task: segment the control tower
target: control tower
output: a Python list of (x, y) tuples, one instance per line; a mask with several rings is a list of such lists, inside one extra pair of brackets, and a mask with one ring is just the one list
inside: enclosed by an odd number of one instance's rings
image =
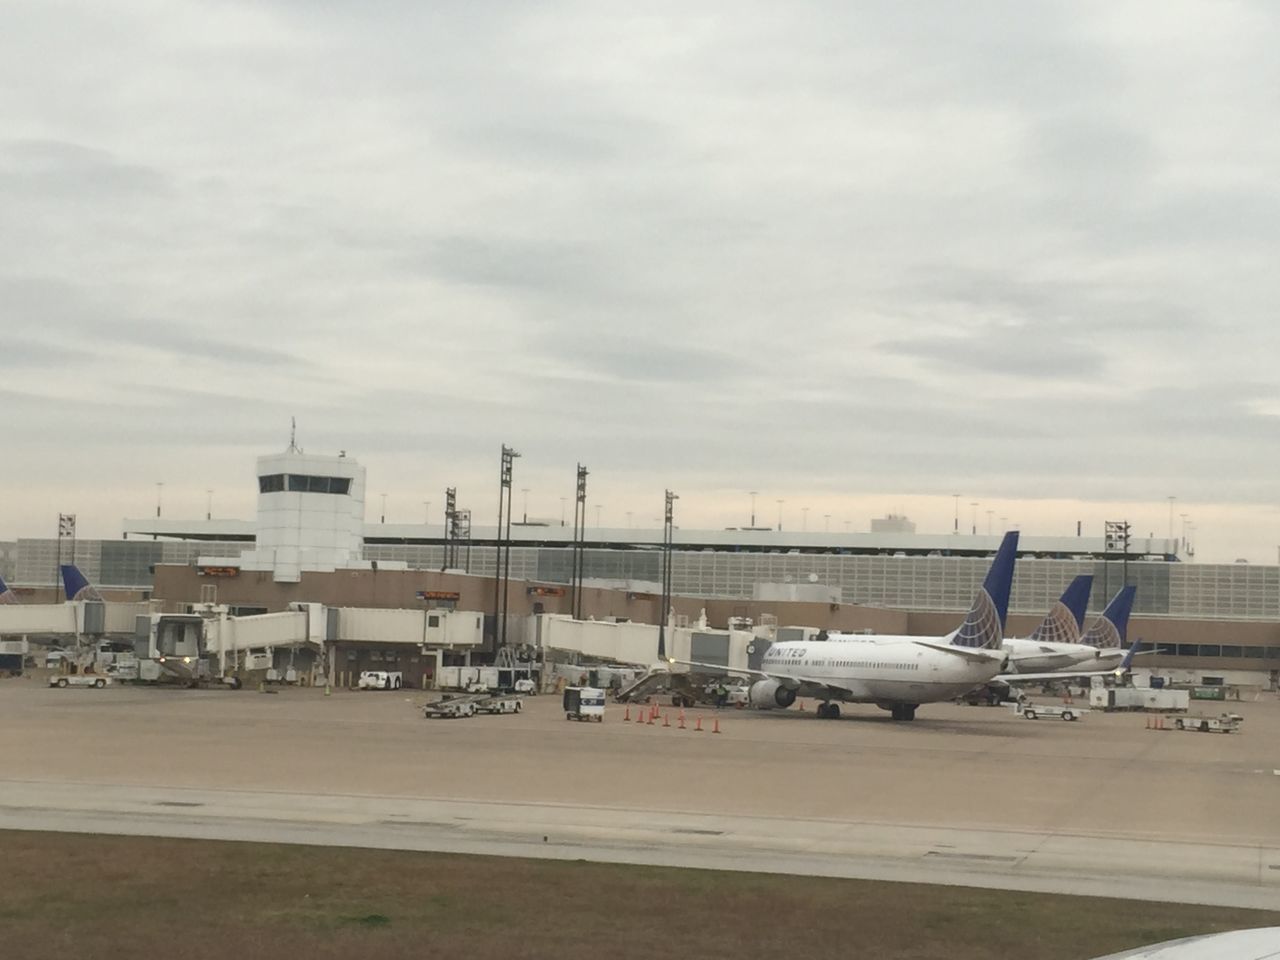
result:
[(333, 456), (305, 454), (292, 445), (284, 453), (261, 456), (257, 460), (258, 499), (255, 549), (242, 554), (237, 565), (244, 571), (271, 571), (276, 581), (298, 582), (304, 570), (324, 572), (368, 566), (361, 560), (365, 503), (365, 468), (344, 454)]

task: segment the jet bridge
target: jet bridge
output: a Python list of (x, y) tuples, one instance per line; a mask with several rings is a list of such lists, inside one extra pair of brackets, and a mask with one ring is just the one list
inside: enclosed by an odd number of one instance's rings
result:
[(81, 600), (55, 604), (0, 604), (0, 636), (63, 636), (68, 637), (118, 635), (127, 636), (135, 631), (136, 617), (151, 613), (157, 606), (152, 603), (109, 602), (98, 600)]

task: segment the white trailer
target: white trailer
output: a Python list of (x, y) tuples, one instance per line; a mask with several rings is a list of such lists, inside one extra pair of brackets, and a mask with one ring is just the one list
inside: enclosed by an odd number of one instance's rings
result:
[(512, 714), (521, 712), (523, 704), (520, 698), (512, 696), (487, 697), (476, 703), (476, 712), (492, 714)]
[(425, 718), (455, 719), (474, 716), (477, 709), (477, 703), (480, 698), (472, 696), (461, 696), (459, 697), (449, 697), (426, 703), (423, 708)]
[(1080, 719), (1089, 711), (1073, 705), (1065, 705), (1061, 706), (1030, 703), (1019, 703), (1014, 706), (1014, 714), (1030, 720), (1045, 718), (1055, 718), (1070, 722)]

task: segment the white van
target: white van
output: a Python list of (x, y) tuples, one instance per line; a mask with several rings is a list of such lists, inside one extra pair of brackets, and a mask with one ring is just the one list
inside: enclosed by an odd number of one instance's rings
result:
[(371, 670), (362, 672), (357, 683), (357, 689), (374, 689), (397, 690), (402, 687), (402, 674), (398, 671), (389, 671)]

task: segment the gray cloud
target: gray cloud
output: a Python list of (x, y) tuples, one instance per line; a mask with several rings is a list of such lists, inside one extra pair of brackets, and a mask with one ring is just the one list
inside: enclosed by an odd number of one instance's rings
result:
[[(498, 443), (516, 444), (527, 481), (549, 491), (568, 485), (575, 461), (591, 463), (596, 492), (620, 513), (637, 491), (680, 485), (683, 509), (715, 518), (722, 491), (771, 488), (777, 497), (909, 494), (1160, 501), (1170, 493), (1214, 504), (1268, 503), (1277, 398), (1274, 251), (1280, 239), (1280, 188), (1274, 183), (1277, 18), (1265, 5), (1188, 2), (1159, 19), (1142, 3), (835, 4), (613, 7), (588, 4), (241, 3), (152, 7), (111, 0), (72, 22), (45, 4), (14, 4), (0, 40), (0, 191), (8, 215), (0, 220), (0, 359), (11, 422), (5, 456), (28, 466), (0, 500), (0, 534), (17, 534), (91, 462), (104, 487), (145, 488), (162, 474), (174, 486), (173, 448), (194, 486), (241, 484), (254, 454), (281, 446), (296, 414), (310, 449), (343, 448), (367, 458), (372, 484), (407, 502), (452, 481), (487, 503)], [(120, 492), (101, 526), (134, 509)], [(1257, 529), (1269, 557), (1280, 528)]]

